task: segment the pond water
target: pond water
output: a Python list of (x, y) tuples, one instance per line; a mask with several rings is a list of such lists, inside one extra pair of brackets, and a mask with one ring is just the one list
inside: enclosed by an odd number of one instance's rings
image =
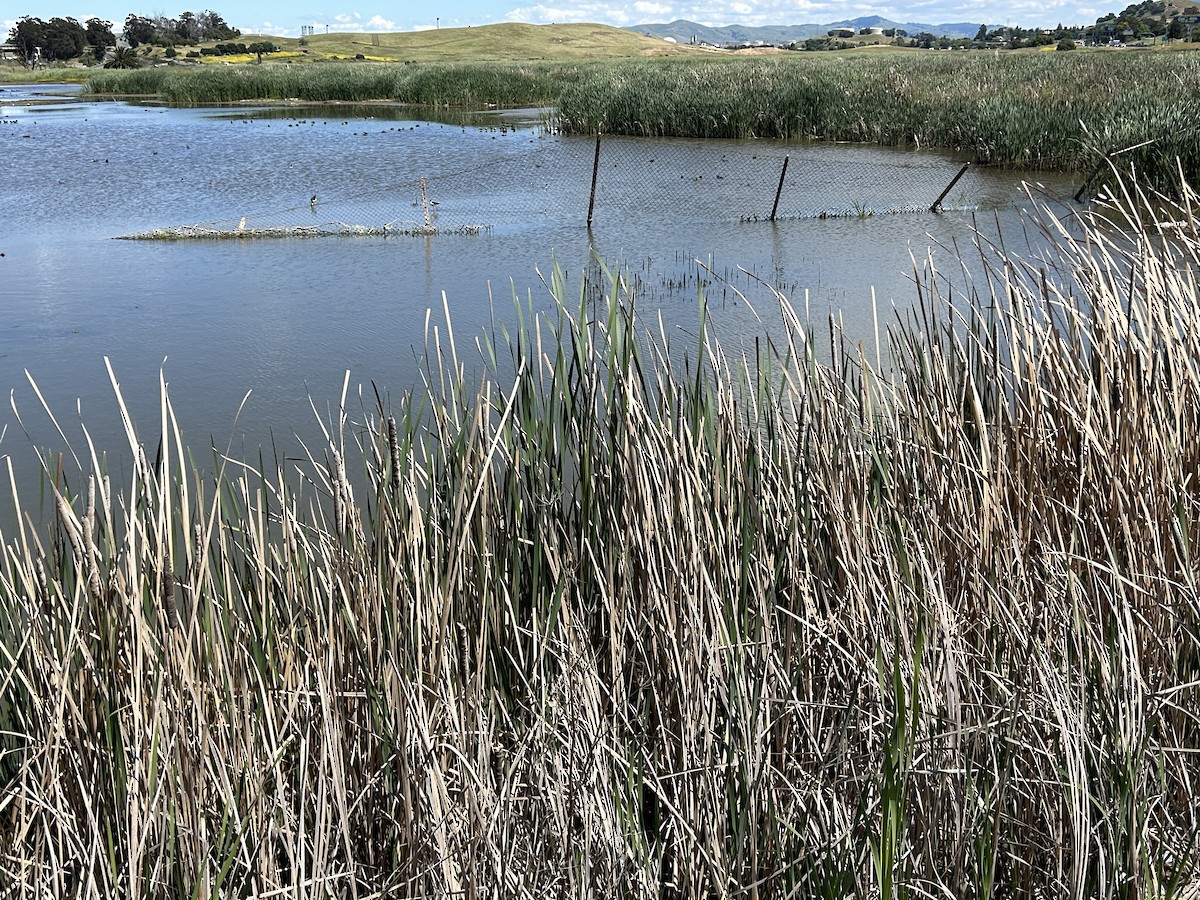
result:
[[(415, 383), (428, 318), (442, 320), (443, 291), (462, 353), (493, 318), (512, 322), (514, 295), (541, 309), (549, 305), (541, 275), (557, 264), (577, 289), (583, 273), (602, 265), (638, 284), (645, 316), (661, 314), (668, 330), (695, 331), (699, 289), (706, 293), (722, 343), (734, 347), (771, 327), (769, 284), (809, 307), (819, 323), (834, 311), (852, 337), (871, 334), (871, 289), (882, 312), (913, 303), (912, 270), (935, 247), (969, 243), (973, 221), (1021, 235), (1019, 208), (1030, 205), (1018, 174), (974, 169), (950, 193), (940, 214), (925, 211), (961, 166), (952, 155), (845, 145), (603, 139), (591, 230), (586, 223), (596, 141), (553, 134), (534, 112), (450, 119), (388, 106), (175, 108), (76, 98), (72, 88), (0, 85), (0, 385), (12, 398), (0, 412), (0, 465), (9, 456), (26, 484), (40, 448), (67, 449), (28, 380), (32, 377), (81, 457), (83, 422), (99, 450), (123, 448), (122, 428), (104, 360), (108, 357), (144, 440), (157, 440), (159, 372), (164, 374), (185, 435), (195, 447), (232, 442), (249, 454), (269, 441), (285, 449), (318, 432), (314, 412), (336, 404), (347, 369), (352, 385), (396, 397)], [(223, 240), (115, 240), (124, 236), (199, 224), (216, 231), (341, 230), (342, 236)], [(1039, 176), (1046, 197), (1069, 197), (1076, 185)], [(384, 226), (387, 236), (350, 236), (351, 230)], [(955, 267), (947, 250), (935, 249), (935, 258)], [(767, 221), (779, 189), (777, 221)]]

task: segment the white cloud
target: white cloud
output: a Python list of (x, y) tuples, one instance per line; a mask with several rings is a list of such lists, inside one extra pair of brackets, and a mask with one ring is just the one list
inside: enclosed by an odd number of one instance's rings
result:
[(652, 17), (663, 19), (672, 18), (674, 8), (672, 5), (653, 2), (646, 2), (646, 0), (639, 0), (633, 4), (633, 12), (639, 16)]
[[(738, 24), (747, 26), (822, 23), (858, 16), (879, 15), (893, 20), (935, 24), (967, 21), (993, 23), (1010, 22), (1028, 27), (1047, 27), (1058, 23), (1085, 24), (1094, 21), (1098, 14), (1092, 2), (1073, 0), (911, 0), (901, 3), (872, 3), (868, 0), (674, 0), (633, 0), (629, 2), (598, 0), (583, 0), (577, 3), (561, 0), (551, 3), (537, 3), (512, 9), (503, 19), (540, 24), (555, 22), (598, 22), (621, 27), (680, 18), (715, 26)], [(1113, 10), (1122, 5), (1114, 2)]]
[(552, 6), (540, 4), (511, 10), (504, 18), (508, 21), (528, 22), (534, 24), (595, 22), (619, 26), (637, 24), (639, 20), (631, 14), (629, 8), (621, 4), (593, 3), (580, 3), (569, 6)]

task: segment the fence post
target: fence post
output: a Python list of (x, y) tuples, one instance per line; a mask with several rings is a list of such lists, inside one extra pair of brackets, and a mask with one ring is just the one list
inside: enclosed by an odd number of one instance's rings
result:
[(596, 136), (595, 151), (587, 216), (587, 227), (590, 231), (592, 224), (600, 154), (601, 136), (600, 131), (597, 131)]
[(781, 195), (788, 166), (790, 155), (785, 155), (771, 214), (770, 221), (775, 222), (777, 210)]
[(1076, 203), (1080, 202), (1084, 193), (1091, 183), (1101, 170), (1109, 161), (1109, 155), (1106, 153), (1100, 160), (1089, 174), (1084, 180), (1073, 198)]
[(930, 207), (929, 211), (934, 212), (938, 212), (944, 199), (967, 171), (971, 164), (969, 160), (963, 166)]

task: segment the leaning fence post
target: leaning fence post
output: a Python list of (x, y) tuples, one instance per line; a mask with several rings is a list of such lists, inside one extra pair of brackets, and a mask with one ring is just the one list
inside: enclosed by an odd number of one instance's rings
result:
[(776, 214), (780, 199), (789, 162), (789, 155), (785, 155), (771, 214), (770, 221), (774, 222), (776, 218)]
[(597, 181), (600, 154), (601, 134), (598, 130), (596, 134), (595, 151), (590, 192), (587, 219), (587, 226), (590, 231), (592, 225), (594, 205)]
[(969, 160), (963, 166), (930, 207), (929, 211), (934, 212), (938, 212), (944, 199), (967, 171), (971, 164)]
[(1109, 154), (1105, 153), (1102, 157), (1087, 177), (1086, 177), (1073, 198), (1075, 202), (1080, 202), (1084, 193), (1101, 170), (1109, 161)]

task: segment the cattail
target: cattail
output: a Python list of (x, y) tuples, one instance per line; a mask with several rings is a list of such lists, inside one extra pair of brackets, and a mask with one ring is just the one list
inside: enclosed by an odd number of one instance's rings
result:
[(330, 481), (334, 505), (334, 524), (336, 533), (341, 539), (345, 537), (347, 511), (346, 504), (347, 499), (344, 492), (344, 477), (342, 469), (342, 460), (339, 451), (333, 450), (333, 463), (330, 473)]
[(396, 419), (390, 415), (387, 420), (387, 436), (390, 454), (391, 469), (390, 474), (390, 481), (393, 492), (398, 492), (400, 484), (400, 455), (398, 443)]
[(34, 571), (39, 599), (44, 607), (49, 601), (49, 593), (48, 582), (43, 562), (39, 557)]
[(197, 523), (194, 527), (194, 559), (197, 569), (202, 563), (205, 543), (203, 530), (201, 524)]
[(75, 557), (82, 569), (91, 596), (98, 600), (102, 593), (96, 557), (92, 553), (93, 547), (90, 537), (90, 528), (86, 533), (82, 530), (69, 504), (59, 493), (56, 497), (56, 506)]
[(159, 593), (160, 608), (165, 611), (168, 627), (175, 628), (179, 622), (179, 612), (175, 597), (175, 588), (172, 562), (169, 553), (164, 553), (160, 570)]

